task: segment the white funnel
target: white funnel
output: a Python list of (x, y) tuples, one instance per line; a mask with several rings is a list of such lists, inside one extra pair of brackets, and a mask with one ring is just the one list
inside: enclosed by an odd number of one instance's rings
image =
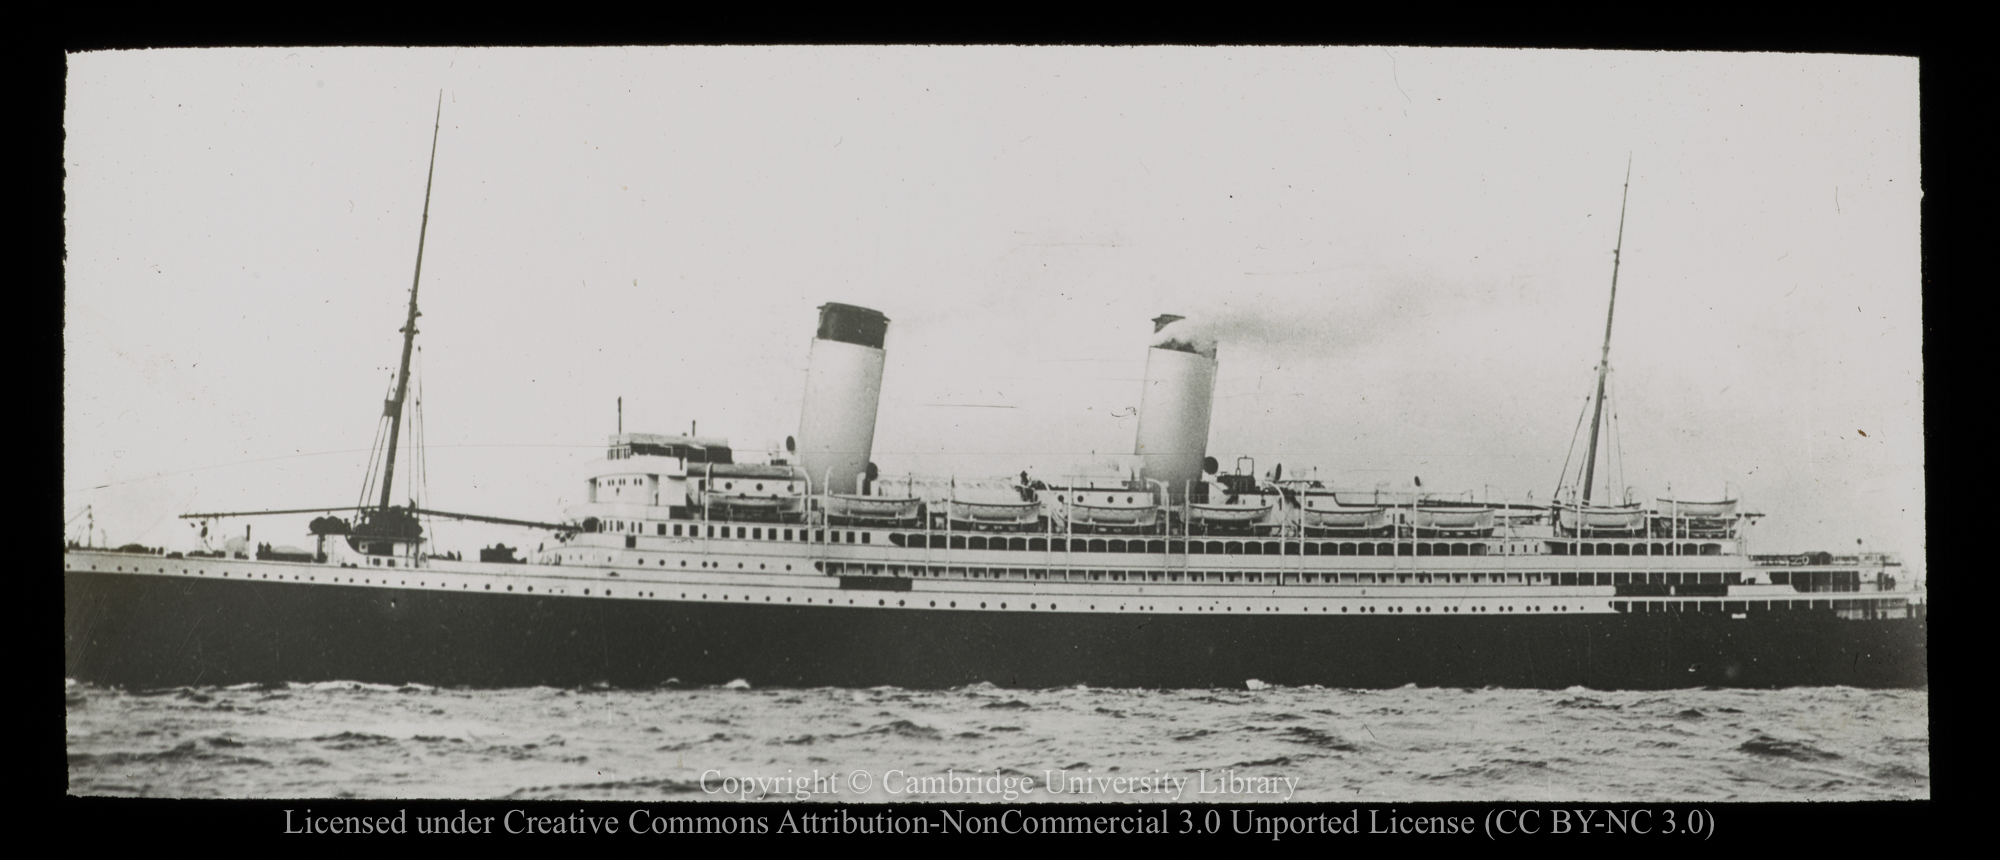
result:
[(815, 491), (826, 489), (836, 493), (856, 493), (857, 476), (866, 470), (871, 456), (885, 354), (883, 346), (888, 318), (875, 310), (830, 302), (820, 307), (819, 329), (812, 343), (798, 441), (798, 463), (809, 475)]
[(1141, 479), (1163, 481), (1173, 499), (1179, 500), (1190, 486), (1199, 487), (1209, 431), (1216, 364), (1214, 343), (1191, 338), (1175, 338), (1168, 328), (1183, 318), (1165, 314), (1155, 319), (1156, 343), (1149, 350), (1139, 411), (1135, 453), (1141, 457)]

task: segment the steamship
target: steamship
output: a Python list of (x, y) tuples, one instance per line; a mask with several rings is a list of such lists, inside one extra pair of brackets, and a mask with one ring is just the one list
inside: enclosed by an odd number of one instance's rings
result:
[[(216, 552), (111, 551), (75, 542), (65, 549), (65, 675), (82, 681), (136, 687), (334, 680), (480, 687), (713, 685), (950, 687), (984, 682), (1007, 687), (1418, 686), (1639, 689), (1821, 685), (1912, 687), (1926, 685), (1926, 592), (1890, 553), (1754, 555), (1746, 544), (1753, 513), (1735, 499), (1593, 501), (1604, 362), (1583, 473), (1552, 503), (1482, 503), (1426, 495), (1420, 488), (1351, 490), (1237, 461), (1228, 472), (1206, 452), (1218, 347), (1180, 317), (1160, 316), (1147, 355), (1131, 472), (1112, 476), (1019, 475), (987, 481), (884, 477), (871, 462), (889, 319), (874, 309), (830, 302), (819, 309), (797, 437), (783, 449), (750, 456), (719, 436), (617, 432), (582, 477), (586, 500), (549, 522), (454, 514), (389, 503), (416, 329), (421, 239), (397, 387), (381, 419), (387, 426), (379, 505), (316, 509), (308, 547), (284, 548), (235, 541)], [(471, 560), (433, 549), (421, 522), (439, 515), (541, 528), (550, 538), (525, 556), (499, 545)]]

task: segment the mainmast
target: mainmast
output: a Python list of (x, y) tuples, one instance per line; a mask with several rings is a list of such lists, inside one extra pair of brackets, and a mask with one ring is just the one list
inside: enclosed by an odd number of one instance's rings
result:
[(1621, 203), (1621, 211), (1614, 256), (1614, 264), (1604, 337), (1598, 370), (1595, 399), (1587, 452), (1582, 491), (1582, 500), (1586, 505), (1590, 502), (1594, 475), (1595, 460), (1601, 424), (1608, 366), (1608, 357), (1615, 306), (1617, 277), (1622, 249), (1622, 232), (1629, 190), (1630, 158)]
[(393, 399), (385, 401), (384, 413), (391, 421), (383, 475), (380, 508), (386, 511), (390, 506), (396, 455), (404, 404), (407, 393), (414, 342), (417, 333), (416, 322), (419, 315), (417, 300), (425, 235), (427, 231), (428, 209), (434, 172), (438, 133), (441, 123), (441, 107), (442, 97), (440, 93), (434, 128), (433, 150), (427, 177), (425, 201), (420, 229), (419, 245), (405, 326), (400, 330), (404, 338), (396, 389)]

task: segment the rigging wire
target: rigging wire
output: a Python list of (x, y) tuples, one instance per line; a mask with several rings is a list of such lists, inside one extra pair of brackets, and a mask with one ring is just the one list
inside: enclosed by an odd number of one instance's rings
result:
[[(431, 506), (428, 491), (428, 463), (424, 451), (426, 447), (426, 437), (423, 406), (423, 358), (421, 345), (416, 348), (417, 360), (415, 401), (412, 408), (411, 456), (412, 460), (411, 493), (413, 506), (422, 509), (427, 509)], [(435, 537), (435, 522), (429, 514), (424, 514), (422, 518), (427, 531)]]
[(386, 447), (385, 435), (387, 434), (389, 425), (387, 416), (378, 417), (378, 422), (364, 474), (360, 497), (357, 501), (357, 509), (366, 507), (376, 485), (376, 478)]
[(1575, 454), (1584, 415), (1589, 411), (1591, 398), (1587, 396), (1579, 412), (1578, 418), (1559, 478), (1558, 483), (1551, 497), (1553, 501), (1560, 499), (1562, 489), (1568, 485), (1570, 464)]
[[(1607, 393), (1610, 409), (1611, 446), (1607, 454), (1609, 471), (1615, 470), (1619, 497), (1625, 505), (1631, 503), (1630, 492), (1622, 451), (1622, 430), (1618, 421), (1618, 401), (1616, 389), (1616, 372), (1610, 373), (1610, 386)], [(1611, 491), (1612, 487), (1607, 487), (1607, 496)]]

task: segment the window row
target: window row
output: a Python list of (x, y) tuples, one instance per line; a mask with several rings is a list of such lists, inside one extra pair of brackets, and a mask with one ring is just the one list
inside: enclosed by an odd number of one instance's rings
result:
[[(827, 574), (852, 576), (1073, 581), (1289, 584), (1423, 584), (1620, 585), (1660, 578), (1661, 574), (1592, 572), (1381, 572), (1122, 570), (897, 564), (853, 561), (816, 561), (815, 568)], [(1677, 585), (1683, 578), (1692, 585), (1699, 577), (1703, 583), (1735, 583), (1738, 573), (1668, 574)]]
[(1670, 613), (1739, 613), (1778, 611), (1834, 611), (1851, 618), (1907, 618), (1912, 608), (1904, 598), (1880, 598), (1876, 599), (1825, 599), (1721, 601), (1711, 600), (1693, 601), (1612, 601), (1611, 605), (1614, 611), (1633, 614)]
[[(652, 523), (655, 536), (725, 538), (768, 541), (871, 544), (871, 533), (865, 531), (815, 530), (757, 526), (739, 526), (690, 523), (657, 523)], [(647, 523), (621, 520), (606, 520), (599, 525), (593, 520), (585, 520), (585, 531), (599, 531), (632, 535), (646, 534)]]

